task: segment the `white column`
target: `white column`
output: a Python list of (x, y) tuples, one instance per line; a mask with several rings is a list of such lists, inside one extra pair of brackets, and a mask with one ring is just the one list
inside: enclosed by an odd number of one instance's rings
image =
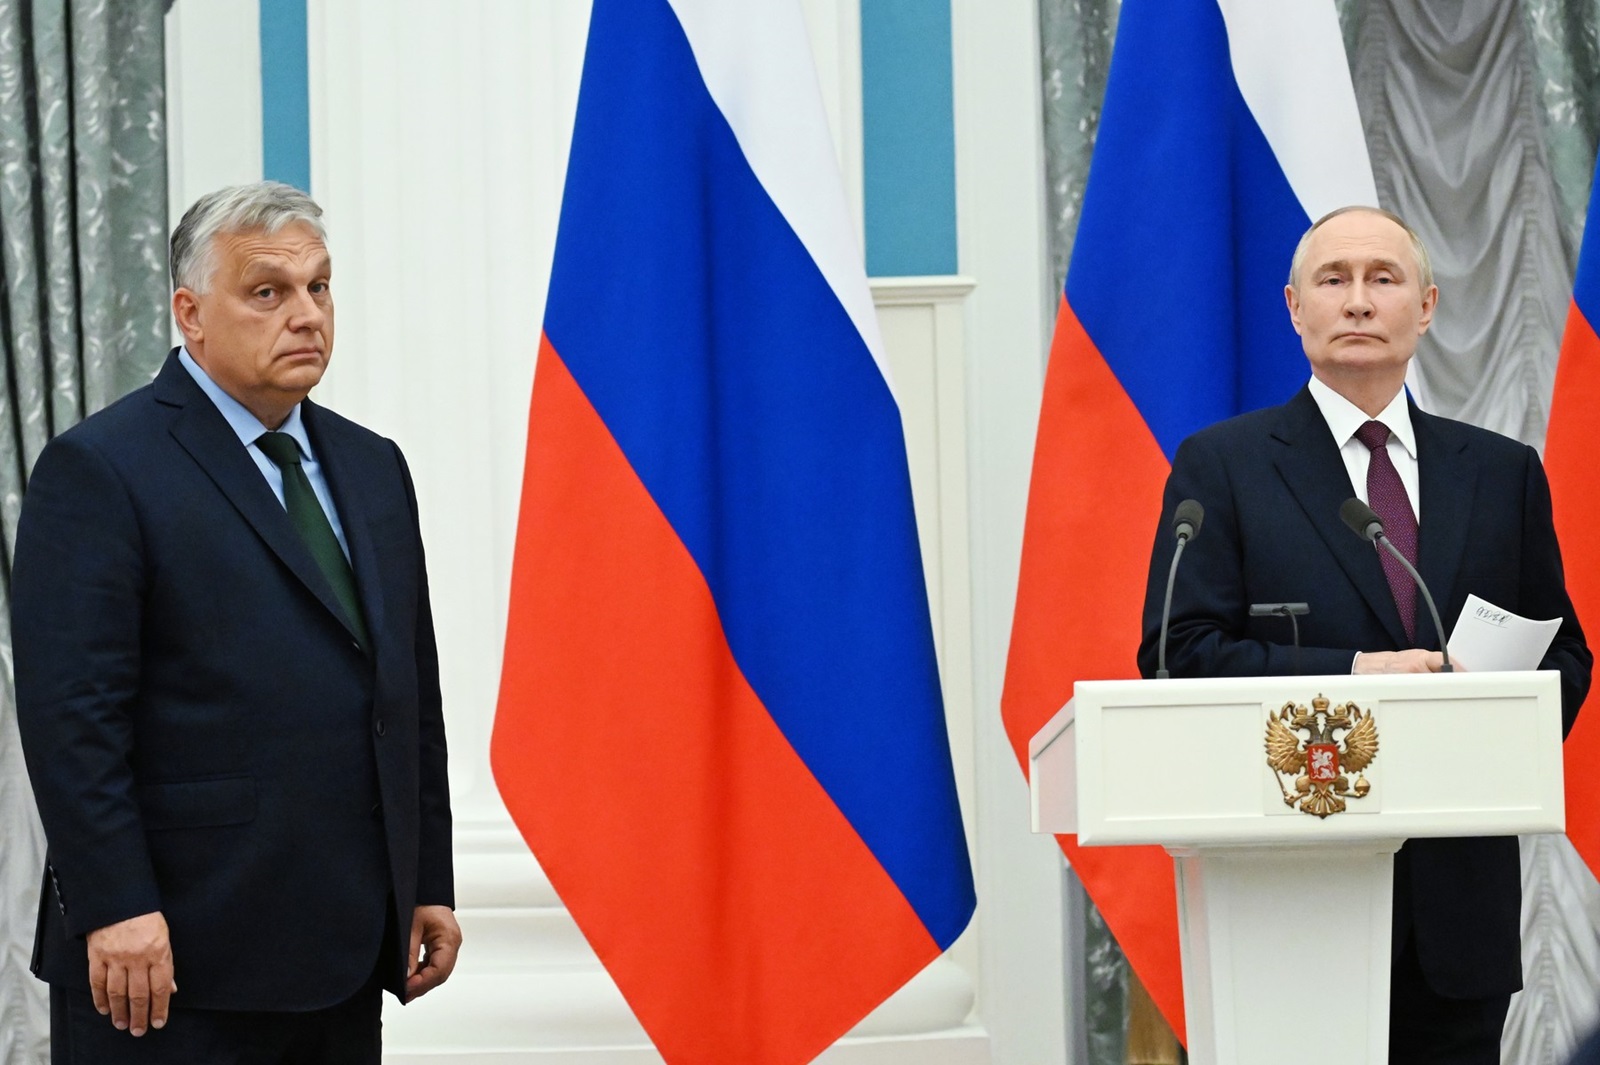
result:
[(968, 406), (976, 780), (977, 864), (981, 958), (978, 1010), (993, 1038), (995, 1065), (1029, 1065), (1070, 1061), (1065, 972), (1082, 959), (1066, 956), (1064, 863), (1053, 839), (1029, 833), (1027, 784), (1001, 726), (999, 704), (1014, 603), (1031, 456), (1056, 295), (1045, 258), (1045, 218), (1037, 5), (951, 0), (960, 258), (962, 270), (978, 283), (967, 304)]
[(262, 180), (263, 164), (258, 0), (207, 0), (203, 3), (177, 3), (164, 16), (165, 50), (169, 230), (197, 197), (221, 187)]

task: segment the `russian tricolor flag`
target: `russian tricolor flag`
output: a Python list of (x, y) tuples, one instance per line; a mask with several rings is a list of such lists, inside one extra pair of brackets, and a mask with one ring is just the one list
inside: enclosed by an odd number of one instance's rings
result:
[[(1378, 202), (1333, 0), (1126, 0), (1121, 10), (1107, 91), (1045, 383), (1003, 703), (1005, 726), (1024, 767), (1028, 739), (1068, 700), (1076, 680), (1135, 677), (1144, 583), (1170, 459), (1187, 434), (1235, 413), (1287, 400), (1310, 374), (1281, 295), (1295, 243), (1313, 219), (1341, 205)], [(1176, 907), (1171, 862), (1159, 848), (1080, 849), (1064, 836), (1062, 847), (1153, 998), (1180, 1036), (1184, 1031)]]
[(795, 1063), (810, 1060), (946, 948), (969, 922), (975, 899), (947, 741), (899, 409), (888, 379), (858, 246), (846, 210), (800, 12), (793, 0), (595, 0), (534, 389), (503, 677), (490, 758), (506, 805), (555, 887), (668, 1062)]
[[(1600, 407), (1600, 340), (1595, 329), (1600, 320), (1600, 182), (1594, 182), (1592, 189), (1571, 304), (1558, 364), (1546, 440), (1544, 460), (1551, 487), (1555, 525), (1565, 565), (1566, 586), (1579, 617), (1600, 618), (1600, 482), (1594, 461), (1600, 452), (1600, 425), (1595, 416)], [(1564, 744), (1567, 835), (1592, 872), (1600, 877), (1600, 776), (1594, 769), (1600, 762), (1600, 713), (1580, 713)]]

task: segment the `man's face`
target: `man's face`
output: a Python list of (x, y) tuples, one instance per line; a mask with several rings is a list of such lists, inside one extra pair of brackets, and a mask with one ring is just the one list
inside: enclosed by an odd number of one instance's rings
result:
[(206, 293), (181, 288), (174, 294), (174, 312), (194, 358), (221, 388), (240, 402), (270, 428), (275, 428), (321, 379), (331, 354), (334, 335), (334, 309), (330, 286), (331, 264), (326, 246), (309, 225), (295, 222), (272, 234), (256, 231), (218, 234), (214, 244), (216, 268)]
[(1437, 297), (1437, 287), (1421, 288), (1418, 265), (1409, 238), (1401, 227), (1376, 212), (1353, 211), (1332, 218), (1311, 234), (1297, 279), (1284, 290), (1289, 310), (1315, 375), (1332, 386), (1394, 377), (1397, 389), (1419, 339), (1429, 326)]

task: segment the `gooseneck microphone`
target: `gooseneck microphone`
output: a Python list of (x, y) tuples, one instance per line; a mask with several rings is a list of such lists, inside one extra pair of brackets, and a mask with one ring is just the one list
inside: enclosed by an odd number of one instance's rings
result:
[(1249, 608), (1249, 615), (1253, 617), (1278, 616), (1287, 618), (1290, 622), (1292, 630), (1294, 654), (1294, 675), (1301, 675), (1301, 644), (1297, 617), (1309, 615), (1309, 604), (1302, 602), (1276, 602), (1274, 603), (1252, 603)]
[(1166, 651), (1171, 605), (1177, 569), (1184, 549), (1188, 542), (1197, 536), (1203, 523), (1204, 507), (1195, 499), (1184, 499), (1176, 508), (1172, 524), (1172, 530), (1177, 542), (1170, 568), (1165, 593), (1158, 647), (1158, 668), (1155, 679), (1169, 679), (1169, 673), (1166, 667)]
[(1347, 526), (1360, 537), (1385, 549), (1400, 563), (1419, 588), (1432, 618), (1440, 642), (1443, 660), (1440, 672), (1454, 672), (1448, 654), (1447, 642), (1433, 597), (1421, 575), (1399, 549), (1395, 547), (1385, 535), (1382, 521), (1372, 508), (1358, 498), (1352, 497), (1340, 506), (1340, 517)]

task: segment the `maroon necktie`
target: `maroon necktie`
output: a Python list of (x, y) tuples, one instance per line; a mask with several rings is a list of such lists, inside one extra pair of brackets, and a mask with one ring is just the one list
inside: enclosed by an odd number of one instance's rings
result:
[[(1418, 523), (1404, 485), (1387, 449), (1390, 431), (1381, 421), (1366, 421), (1354, 434), (1371, 452), (1367, 476), (1368, 503), (1383, 523), (1385, 535), (1407, 560), (1416, 566)], [(1409, 642), (1415, 647), (1416, 584), (1400, 563), (1387, 551), (1375, 544)]]

